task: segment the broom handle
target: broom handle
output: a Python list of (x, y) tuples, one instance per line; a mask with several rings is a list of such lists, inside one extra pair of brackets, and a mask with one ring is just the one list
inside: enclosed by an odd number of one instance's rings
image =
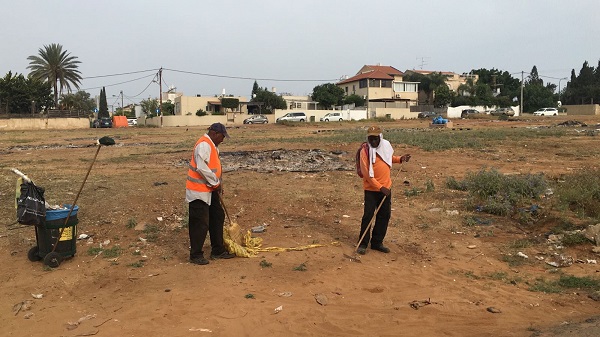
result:
[(226, 208), (222, 198), (223, 197), (219, 196), (220, 203), (225, 212), (226, 215), (231, 225), (233, 223)]
[(379, 210), (383, 204), (387, 197), (385, 194), (384, 197), (381, 201), (379, 205), (375, 211), (367, 227), (363, 233), (357, 244), (355, 248), (355, 252), (358, 249), (364, 238), (366, 234), (366, 233), (370, 232), (370, 230), (376, 218), (376, 216)]

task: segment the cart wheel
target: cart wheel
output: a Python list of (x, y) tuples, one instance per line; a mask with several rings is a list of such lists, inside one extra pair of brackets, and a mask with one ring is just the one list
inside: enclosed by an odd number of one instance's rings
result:
[(62, 261), (62, 257), (59, 253), (55, 252), (49, 252), (44, 258), (44, 264), (52, 268), (57, 268), (60, 264)]
[(36, 262), (42, 260), (42, 257), (39, 256), (39, 247), (37, 246), (33, 246), (28, 252), (28, 259), (32, 262)]

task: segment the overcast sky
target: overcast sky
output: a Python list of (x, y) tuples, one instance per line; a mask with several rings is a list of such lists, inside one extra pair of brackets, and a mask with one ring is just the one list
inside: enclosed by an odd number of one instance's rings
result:
[(159, 68), (163, 67), (163, 91), (171, 85), (188, 96), (211, 96), (223, 93), (249, 97), (255, 78), (261, 87), (299, 95), (309, 95), (317, 84), (337, 82), (344, 75), (353, 76), (365, 64), (390, 65), (401, 71), (416, 69), (462, 73), (481, 68), (494, 68), (513, 73), (516, 79), (536, 66), (542, 79), (558, 84), (558, 78), (570, 77), (572, 68), (578, 74), (584, 61), (596, 67), (600, 58), (600, 0), (430, 0), (409, 1), (391, 0), (261, 0), (198, 0), (170, 1), (140, 0), (62, 1), (0, 0), (2, 11), (0, 34), (0, 77), (9, 72), (28, 74), (28, 56), (37, 54), (44, 45), (57, 43), (81, 61), (82, 88), (95, 97), (104, 85), (111, 105), (111, 96), (123, 91), (126, 104), (150, 97), (158, 98), (159, 86), (152, 81)]

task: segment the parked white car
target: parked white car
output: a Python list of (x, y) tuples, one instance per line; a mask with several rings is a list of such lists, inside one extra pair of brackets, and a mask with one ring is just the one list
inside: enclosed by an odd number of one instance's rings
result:
[(330, 121), (343, 121), (344, 119), (343, 114), (340, 112), (332, 112), (324, 115), (320, 120), (321, 121), (329, 122)]
[(558, 110), (555, 108), (541, 108), (533, 113), (534, 116), (554, 116), (558, 115)]
[(127, 121), (128, 121), (128, 125), (131, 126), (136, 126), (137, 124), (137, 119), (133, 118), (128, 118)]

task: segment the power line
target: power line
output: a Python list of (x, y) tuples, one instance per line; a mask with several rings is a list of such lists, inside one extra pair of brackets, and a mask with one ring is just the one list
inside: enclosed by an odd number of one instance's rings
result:
[(97, 89), (105, 87), (110, 87), (126, 83), (128, 83), (143, 79), (151, 76), (155, 77), (155, 74), (150, 74), (152, 75), (147, 75), (142, 77), (127, 81), (120, 82), (112, 84), (89, 88), (81, 89), (82, 90), (86, 90)]
[(164, 70), (189, 74), (204, 76), (212, 77), (233, 79), (250, 80), (272, 81), (287, 82), (317, 82), (332, 81), (336, 81), (339, 79), (284, 79), (264, 78), (248, 77), (234, 76), (220, 75), (214, 74), (202, 73), (187, 71), (164, 68), (162, 69)]
[(88, 79), (99, 78), (117, 76), (128, 75), (133, 74), (146, 72), (153, 71), (151, 72), (155, 72), (159, 69), (152, 69), (148, 70), (138, 71), (122, 73), (105, 75), (92, 76), (88, 77), (84, 77), (81, 79)]

